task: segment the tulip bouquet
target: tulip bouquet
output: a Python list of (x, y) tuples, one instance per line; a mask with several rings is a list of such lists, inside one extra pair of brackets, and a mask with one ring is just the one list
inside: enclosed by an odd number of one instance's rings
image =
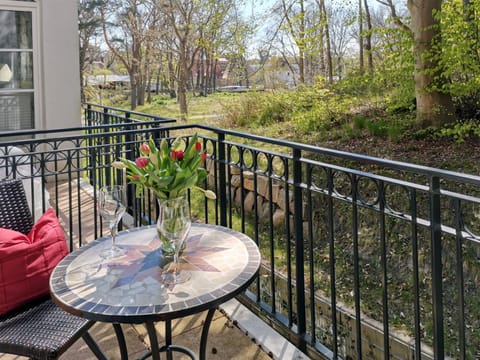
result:
[(202, 165), (207, 157), (206, 152), (202, 150), (202, 145), (196, 133), (182, 149), (184, 142), (181, 137), (177, 138), (170, 146), (165, 139), (162, 140), (159, 149), (151, 137), (147, 143), (140, 144), (140, 156), (134, 161), (123, 159), (114, 162), (112, 166), (118, 169), (126, 169), (127, 177), (130, 183), (136, 184), (136, 192), (139, 196), (144, 189), (151, 189), (160, 200), (165, 200), (177, 198), (185, 195), (189, 189), (195, 188), (203, 192), (207, 198), (215, 199), (215, 193), (210, 190), (205, 190), (196, 185), (205, 180), (207, 173), (206, 169)]

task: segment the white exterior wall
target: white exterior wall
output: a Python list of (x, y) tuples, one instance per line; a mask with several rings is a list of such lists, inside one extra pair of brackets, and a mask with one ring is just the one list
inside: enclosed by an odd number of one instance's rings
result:
[(36, 129), (50, 129), (81, 126), (81, 119), (79, 59), (78, 12), (76, 0), (39, 0), (39, 37), (39, 56), (40, 82), (42, 86), (38, 88), (38, 117), (36, 123)]

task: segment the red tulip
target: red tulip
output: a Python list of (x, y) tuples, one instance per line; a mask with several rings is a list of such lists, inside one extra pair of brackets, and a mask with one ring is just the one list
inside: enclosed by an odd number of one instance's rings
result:
[(176, 157), (178, 161), (182, 161), (184, 157), (184, 153), (183, 150), (178, 150), (176, 153)]
[(205, 152), (203, 153), (202, 154), (202, 159), (205, 161), (207, 158), (207, 153)]
[(141, 169), (142, 168), (146, 167), (148, 164), (148, 158), (144, 157), (138, 157), (135, 161), (136, 166)]
[(177, 151), (175, 150), (171, 150), (171, 152), (170, 157), (172, 161), (176, 160), (177, 158)]
[(149, 148), (148, 144), (144, 143), (142, 144), (140, 149), (141, 153), (148, 155), (150, 152), (150, 146)]
[(197, 152), (200, 152), (202, 148), (202, 145), (198, 140), (195, 144), (195, 145)]

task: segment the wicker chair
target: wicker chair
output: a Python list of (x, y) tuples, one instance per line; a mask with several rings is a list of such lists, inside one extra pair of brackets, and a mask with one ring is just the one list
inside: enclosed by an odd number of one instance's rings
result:
[[(70, 347), (81, 336), (98, 359), (107, 359), (87, 331), (95, 323), (72, 315), (64, 311), (54, 304), (50, 296), (33, 302), (21, 308), (0, 317), (0, 353), (14, 354), (28, 357), (32, 359), (56, 359)], [(0, 227), (7, 228), (27, 234), (33, 226), (33, 222), (21, 180), (0, 180)]]

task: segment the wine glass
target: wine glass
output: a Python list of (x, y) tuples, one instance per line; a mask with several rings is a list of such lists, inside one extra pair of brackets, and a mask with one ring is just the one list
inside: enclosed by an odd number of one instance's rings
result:
[(125, 194), (123, 186), (119, 185), (114, 185), (112, 186), (105, 186), (100, 188), (98, 195), (98, 210), (101, 216), (108, 224), (112, 239), (111, 245), (102, 250), (99, 255), (103, 258), (115, 258), (122, 255), (126, 252), (115, 244), (115, 239), (117, 232), (117, 227), (120, 220), (126, 211), (125, 200)]
[(158, 223), (158, 229), (170, 243), (174, 250), (173, 261), (173, 267), (172, 271), (167, 271), (162, 274), (163, 282), (168, 285), (178, 284), (185, 282), (190, 278), (190, 274), (186, 271), (181, 272), (178, 265), (178, 261), (179, 253), (190, 229), (191, 225), (190, 212), (190, 208), (186, 196), (173, 199), (165, 200), (160, 201)]

